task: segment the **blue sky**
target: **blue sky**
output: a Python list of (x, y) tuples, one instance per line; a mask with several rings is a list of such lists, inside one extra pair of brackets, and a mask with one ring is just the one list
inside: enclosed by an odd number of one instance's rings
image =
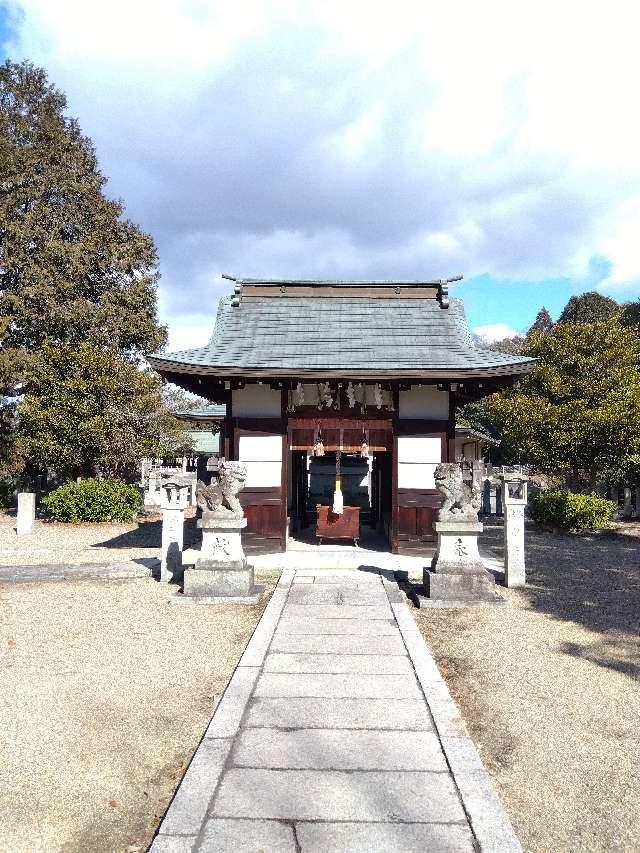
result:
[(640, 296), (640, 158), (640, 118), (634, 108), (640, 62), (635, 42), (640, 23), (637, 3), (618, 0), (615, 14), (601, 12), (599, 4), (541, 0), (535, 5), (493, 0), (462, 6), (426, 0), (398, 0), (392, 6), (355, 0), (246, 0), (242, 5), (213, 0), (112, 0), (108, 3), (63, 0), (0, 0), (0, 37), (12, 59), (28, 58), (47, 69), (51, 80), (68, 95), (69, 109), (96, 145), (109, 194), (123, 199), (128, 215), (156, 238), (161, 264), (160, 315), (169, 325), (172, 348), (201, 345), (210, 333), (218, 297), (229, 290), (221, 272), (245, 276), (373, 279), (466, 276), (453, 292), (465, 300), (470, 325), (490, 339), (528, 328), (542, 304), (556, 317), (570, 296), (593, 288), (622, 300)]

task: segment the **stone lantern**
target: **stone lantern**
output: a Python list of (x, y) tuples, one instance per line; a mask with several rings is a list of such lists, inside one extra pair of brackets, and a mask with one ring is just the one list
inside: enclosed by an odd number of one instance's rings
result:
[(527, 502), (528, 476), (520, 472), (505, 471), (504, 469), (495, 476), (502, 484), (504, 515), (504, 554), (505, 586), (510, 587), (524, 586), (526, 582), (525, 565), (524, 532), (524, 515)]
[(160, 577), (161, 581), (178, 580), (182, 572), (182, 553), (184, 541), (184, 512), (189, 503), (189, 497), (192, 486), (192, 482), (190, 478), (175, 475), (164, 478), (160, 485), (162, 516), (162, 543)]

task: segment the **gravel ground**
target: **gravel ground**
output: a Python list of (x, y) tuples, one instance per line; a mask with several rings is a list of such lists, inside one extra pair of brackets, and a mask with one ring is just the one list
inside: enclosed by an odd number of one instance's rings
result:
[[(414, 611), (416, 620), (439, 665), (479, 747), (526, 851), (640, 851), (640, 529), (628, 525), (619, 533), (593, 537), (551, 535), (527, 528), (528, 587), (523, 590), (500, 590), (508, 605), (492, 609)], [(486, 527), (485, 542), (498, 557), (502, 535), (500, 526)]]
[[(5, 853), (122, 853), (145, 851), (210, 717), (214, 697), (223, 690), (265, 606), (267, 595), (259, 606), (171, 606), (166, 603), (174, 591), (150, 579), (127, 581), (66, 581), (50, 583), (0, 584), (0, 852)], [(274, 582), (262, 580), (272, 592)]]
[[(139, 521), (130, 523), (93, 523), (69, 524), (37, 520), (33, 535), (17, 538), (15, 531), (15, 514), (0, 511), (0, 566), (35, 565), (48, 563), (63, 564), (122, 562), (146, 557), (159, 558), (161, 541), (161, 517), (157, 514), (142, 516)], [(194, 515), (196, 510), (188, 510), (185, 526), (185, 545), (192, 543), (197, 535)]]

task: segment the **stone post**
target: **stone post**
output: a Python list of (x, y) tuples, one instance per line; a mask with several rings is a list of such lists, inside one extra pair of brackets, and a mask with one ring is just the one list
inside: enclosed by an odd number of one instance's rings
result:
[(624, 487), (624, 504), (622, 512), (622, 518), (625, 520), (630, 520), (633, 515), (632, 496), (631, 487)]
[(158, 476), (155, 468), (151, 467), (146, 474), (146, 478), (144, 496), (144, 505), (149, 507), (158, 506)]
[(190, 483), (186, 478), (176, 477), (168, 477), (161, 485), (162, 529), (162, 540), (160, 580), (166, 582), (179, 579), (182, 573), (182, 553), (184, 541), (184, 511), (188, 504), (188, 498)]
[(497, 487), (495, 482), (489, 481), (489, 514), (493, 516), (497, 514)]
[(474, 460), (472, 463), (472, 478), (473, 482), (478, 489), (482, 491), (485, 475), (485, 463), (481, 460)]
[(520, 587), (526, 585), (524, 534), (524, 514), (527, 501), (527, 489), (528, 477), (522, 473), (504, 471), (496, 476), (501, 480), (504, 506), (504, 578), (506, 587)]
[(495, 515), (499, 516), (503, 515), (504, 511), (504, 497), (502, 485), (496, 486), (496, 504)]
[(483, 516), (490, 515), (491, 513), (491, 505), (490, 501), (491, 489), (491, 485), (489, 479), (485, 479), (482, 487), (481, 500), (481, 512)]
[(33, 533), (35, 518), (35, 493), (31, 492), (20, 492), (18, 495), (17, 521), (16, 530), (18, 536), (29, 535)]

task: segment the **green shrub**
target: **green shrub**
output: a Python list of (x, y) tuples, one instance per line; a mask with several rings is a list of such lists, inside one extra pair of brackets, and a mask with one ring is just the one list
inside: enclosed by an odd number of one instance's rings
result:
[(559, 528), (573, 531), (592, 530), (607, 528), (617, 506), (613, 502), (597, 496), (574, 493), (564, 490), (548, 490), (535, 493), (531, 495), (529, 505), (531, 516), (540, 523)]
[(138, 488), (116, 479), (108, 480), (87, 479), (79, 482), (66, 483), (50, 493), (42, 502), (48, 513), (54, 520), (75, 523), (85, 521), (129, 521), (134, 518), (141, 505), (141, 496)]
[(8, 481), (0, 480), (0, 508), (6, 508), (10, 506), (13, 500), (15, 489), (15, 483)]

